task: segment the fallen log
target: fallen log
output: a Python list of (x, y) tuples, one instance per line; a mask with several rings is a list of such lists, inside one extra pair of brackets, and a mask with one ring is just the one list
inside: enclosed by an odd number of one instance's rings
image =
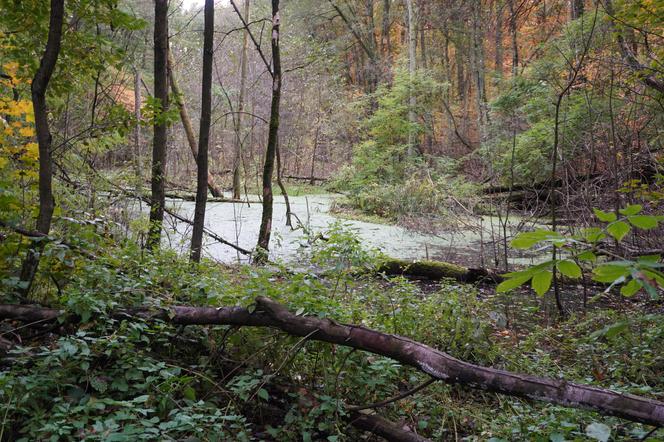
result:
[(386, 439), (391, 442), (426, 442), (430, 440), (415, 433), (399, 427), (392, 422), (375, 414), (369, 414), (354, 412), (349, 416), (348, 420), (350, 424), (359, 429), (370, 432)]
[[(134, 317), (146, 319), (158, 319), (178, 325), (222, 325), (268, 327), (276, 328), (293, 335), (354, 348), (390, 358), (428, 374), (432, 377), (453, 384), (459, 384), (483, 390), (576, 408), (587, 409), (641, 423), (659, 426), (664, 426), (664, 402), (640, 396), (612, 391), (607, 389), (480, 366), (459, 360), (443, 352), (408, 338), (372, 330), (361, 326), (341, 324), (326, 318), (296, 315), (274, 300), (262, 296), (256, 298), (256, 307), (253, 311), (240, 307), (200, 307), (176, 306), (165, 309), (138, 308), (115, 311), (113, 317), (130, 319)], [(53, 320), (64, 314), (59, 310), (27, 305), (0, 305), (0, 320), (11, 319), (29, 322)]]
[(468, 268), (447, 262), (426, 260), (414, 261), (392, 258), (385, 258), (377, 267), (377, 272), (389, 275), (398, 275), (435, 280), (439, 280), (445, 278), (455, 279), (461, 282), (472, 283), (483, 281), (493, 283), (497, 283), (503, 280), (500, 275), (490, 270), (482, 268)]
[(285, 175), (283, 178), (296, 181), (305, 181), (312, 182), (317, 181), (322, 182), (326, 182), (330, 179), (326, 178), (318, 177), (307, 176), (303, 176)]

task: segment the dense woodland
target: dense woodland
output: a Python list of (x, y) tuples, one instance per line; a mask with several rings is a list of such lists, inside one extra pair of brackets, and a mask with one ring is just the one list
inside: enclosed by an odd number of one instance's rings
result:
[(664, 2), (660, 0), (0, 0), (0, 441), (67, 440), (290, 441), (664, 441), (664, 53)]

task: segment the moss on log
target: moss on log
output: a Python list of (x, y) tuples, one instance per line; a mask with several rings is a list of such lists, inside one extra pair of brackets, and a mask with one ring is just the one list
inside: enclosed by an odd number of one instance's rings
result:
[(422, 278), (434, 280), (438, 280), (448, 278), (470, 283), (482, 281), (496, 283), (502, 280), (501, 276), (490, 270), (482, 268), (468, 268), (447, 262), (426, 260), (411, 261), (393, 258), (385, 258), (377, 267), (377, 271), (389, 275), (402, 275), (417, 278)]

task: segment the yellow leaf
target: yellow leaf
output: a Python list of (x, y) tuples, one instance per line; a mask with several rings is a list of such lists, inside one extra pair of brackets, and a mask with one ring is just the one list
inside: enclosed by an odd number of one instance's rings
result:
[(34, 129), (31, 127), (24, 127), (20, 129), (19, 130), (19, 134), (24, 137), (30, 137), (34, 136)]

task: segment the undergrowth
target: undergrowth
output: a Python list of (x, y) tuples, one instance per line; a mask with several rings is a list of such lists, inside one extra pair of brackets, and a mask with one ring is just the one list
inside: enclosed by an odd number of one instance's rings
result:
[[(343, 347), (289, 336), (271, 329), (187, 326), (113, 318), (108, 313), (115, 308), (140, 305), (252, 306), (256, 296), (270, 296), (300, 315), (316, 315), (410, 337), (470, 362), (549, 377), (567, 379), (662, 399), (664, 392), (664, 322), (661, 314), (635, 315), (628, 311), (594, 310), (592, 315), (578, 315), (554, 326), (544, 326), (526, 303), (514, 308), (524, 309), (507, 324), (502, 318), (507, 295), (483, 297), (476, 287), (447, 280), (426, 289), (409, 279), (359, 276), (358, 267), (371, 268), (378, 255), (363, 249), (353, 234), (337, 225), (326, 233), (327, 241), (314, 242), (306, 258), (312, 271), (290, 272), (285, 268), (225, 267), (210, 261), (194, 266), (171, 251), (148, 254), (129, 242), (110, 247), (111, 241), (90, 236), (89, 245), (98, 245), (96, 260), (66, 255), (70, 265), (63, 270), (57, 256), (44, 261), (43, 275), (58, 269), (58, 288), (42, 279), (39, 293), (42, 303), (63, 308), (79, 317), (81, 324), (3, 324), (2, 335), (19, 343), (3, 357), (0, 384), (2, 440), (359, 440), (368, 438), (348, 426), (346, 405), (372, 404), (426, 381), (424, 374), (391, 360)], [(435, 383), (421, 392), (378, 410), (381, 415), (435, 440), (539, 440), (543, 441), (628, 439), (643, 437), (650, 428), (597, 414), (482, 392), (465, 387)]]

